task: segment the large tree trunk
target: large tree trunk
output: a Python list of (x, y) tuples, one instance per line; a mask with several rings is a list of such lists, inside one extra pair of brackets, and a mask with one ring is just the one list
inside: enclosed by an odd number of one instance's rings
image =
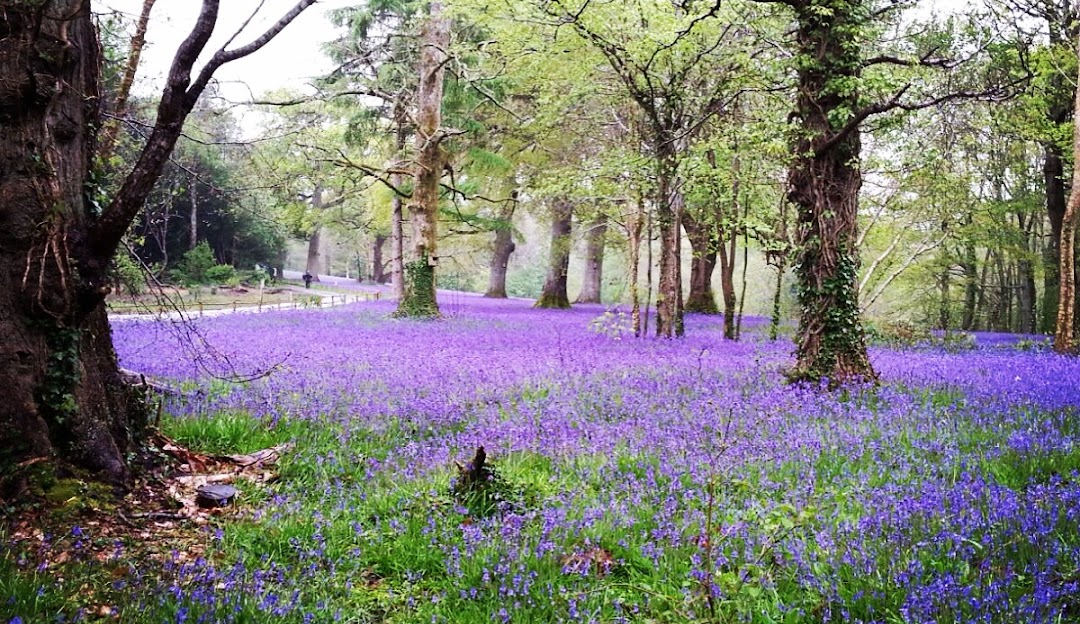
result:
[(439, 313), (436, 297), (435, 275), (438, 262), (437, 237), (439, 190), (445, 159), (442, 146), (441, 111), (445, 68), (450, 38), (450, 21), (442, 15), (442, 8), (440, 2), (432, 2), (429, 7), (429, 15), (421, 30), (421, 52), (419, 70), (420, 79), (416, 97), (416, 144), (417, 148), (413, 194), (409, 209), (412, 226), (412, 249), (410, 261), (404, 266), (404, 290), (395, 314), (408, 317), (437, 317)]
[(51, 2), (6, 2), (0, 12), (0, 336), (0, 384), (8, 394), (0, 404), (0, 489), (12, 484), (20, 463), (35, 458), (58, 458), (95, 470), (114, 482), (127, 479), (125, 458), (145, 421), (145, 406), (120, 377), (104, 305), (111, 259), (154, 185), (182, 129), (183, 122), (219, 66), (258, 50), (315, 0), (302, 0), (260, 38), (241, 48), (217, 51), (193, 79), (192, 66), (204, 49), (217, 21), (218, 1), (204, 0), (196, 25), (177, 51), (161, 98), (153, 130), (130, 173), (103, 210), (99, 175), (93, 175), (96, 130), (99, 126), (99, 48), (89, 0), (55, 0)]
[(563, 309), (571, 307), (567, 290), (567, 278), (571, 245), (571, 234), (573, 210), (572, 204), (564, 200), (557, 200), (553, 207), (548, 269), (544, 285), (534, 307), (543, 308), (558, 308)]
[(602, 286), (603, 266), (607, 227), (607, 217), (605, 213), (599, 212), (590, 224), (586, 237), (586, 246), (584, 266), (583, 286), (575, 303), (602, 303)]
[(513, 238), (513, 229), (512, 220), (517, 204), (517, 195), (515, 190), (510, 201), (504, 203), (498, 216), (498, 224), (495, 231), (495, 237), (493, 242), (492, 255), (489, 268), (489, 284), (484, 296), (490, 298), (507, 298), (506, 281), (509, 260), (516, 248)]
[(19, 463), (32, 458), (61, 456), (118, 481), (126, 477), (124, 455), (143, 420), (141, 409), (121, 380), (112, 346), (104, 305), (104, 280), (98, 285), (82, 273), (83, 245), (95, 214), (86, 196), (98, 192), (89, 179), (95, 145), (99, 59), (95, 28), (91, 22), (89, 2), (54, 2), (44, 10), (35, 3), (7, 3), (0, 13), (0, 183), (0, 337), (0, 385), (7, 395), (0, 403), (0, 489)]
[(671, 136), (655, 136), (654, 147), (657, 170), (656, 182), (657, 194), (657, 219), (660, 237), (660, 253), (656, 308), (656, 336), (661, 337), (680, 337), (684, 334), (681, 265), (681, 221), (684, 205), (681, 184), (678, 178), (678, 146)]
[(707, 217), (700, 220), (688, 210), (682, 217), (682, 226), (690, 243), (692, 255), (691, 262), (691, 271), (688, 296), (684, 306), (684, 311), (708, 314), (719, 314), (712, 286), (712, 279), (716, 264), (717, 253), (715, 238), (717, 234), (713, 219)]
[(839, 94), (834, 86), (837, 81), (857, 78), (862, 62), (858, 36), (864, 17), (844, 3), (803, 3), (794, 6), (798, 19), (797, 38), (801, 54), (807, 58), (800, 68), (795, 115), (803, 130), (793, 149), (796, 157), (788, 171), (789, 199), (797, 209), (796, 245), (798, 250), (797, 275), (799, 288), (800, 320), (792, 378), (816, 381), (825, 379), (834, 384), (850, 381), (877, 379), (867, 354), (857, 295), (859, 256), (856, 219), (861, 178), (860, 164), (861, 142), (858, 118), (837, 129), (833, 118), (860, 109), (860, 98), (854, 90)]

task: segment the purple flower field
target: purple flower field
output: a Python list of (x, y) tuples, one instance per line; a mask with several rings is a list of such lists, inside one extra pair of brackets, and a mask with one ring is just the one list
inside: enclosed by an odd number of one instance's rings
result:
[[(132, 608), (157, 615), (146, 621), (421, 622), (1063, 622), (1080, 620), (1080, 389), (1080, 360), (1011, 348), (996, 335), (959, 354), (932, 348), (871, 351), (882, 385), (829, 392), (784, 383), (791, 342), (768, 342), (758, 320), (749, 318), (742, 343), (723, 342), (719, 319), (691, 316), (682, 341), (637, 340), (625, 332), (625, 318), (588, 305), (568, 311), (538, 311), (522, 300), (494, 301), (462, 296), (445, 305), (441, 322), (391, 320), (389, 301), (336, 309), (225, 316), (196, 322), (200, 333), (221, 353), (196, 364), (175, 327), (151, 322), (116, 323), (114, 333), (122, 366), (182, 383), (189, 397), (172, 405), (167, 431), (193, 445), (214, 422), (242, 420), (259, 432), (298, 442), (271, 491), (247, 493), (249, 512), (207, 536), (213, 556), (171, 564), (169, 586), (131, 586)], [(458, 470), (481, 444), (494, 463), (505, 495), (496, 513), (475, 514), (449, 494)], [(204, 370), (250, 374), (278, 364), (274, 373), (249, 384), (232, 385), (210, 378)]]

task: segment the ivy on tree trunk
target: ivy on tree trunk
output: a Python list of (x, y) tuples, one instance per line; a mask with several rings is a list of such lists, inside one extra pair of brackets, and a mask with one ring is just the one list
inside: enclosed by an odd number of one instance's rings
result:
[(796, 14), (799, 61), (796, 107), (793, 116), (800, 129), (788, 175), (789, 199), (797, 210), (796, 232), (798, 296), (800, 311), (793, 378), (814, 381), (827, 379), (832, 383), (877, 379), (867, 354), (857, 295), (859, 252), (857, 245), (857, 222), (858, 196), (862, 181), (860, 168), (861, 142), (858, 112), (861, 108), (856, 84), (863, 64), (859, 37), (872, 18), (870, 4), (864, 0), (826, 0), (789, 2)]

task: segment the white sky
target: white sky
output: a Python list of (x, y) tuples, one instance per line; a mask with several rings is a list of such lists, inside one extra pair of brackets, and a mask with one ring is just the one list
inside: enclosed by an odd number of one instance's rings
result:
[[(286, 87), (300, 89), (313, 78), (329, 71), (333, 66), (321, 49), (322, 44), (334, 38), (335, 31), (325, 14), (328, 10), (357, 4), (358, 0), (320, 0), (305, 11), (270, 43), (252, 55), (221, 67), (215, 75), (221, 86), (221, 95), (231, 101), (246, 101), (269, 90)], [(202, 3), (196, 0), (157, 0), (152, 12), (135, 90), (145, 96), (158, 91), (163, 83), (174, 53), (189, 32), (196, 19)], [(211, 53), (219, 48), (260, 4), (260, 0), (221, 0), (218, 25), (206, 51)], [(260, 35), (295, 4), (297, 0), (263, 0), (263, 6), (244, 32), (229, 47), (244, 45)], [(137, 20), (143, 0), (92, 0), (95, 12), (118, 11), (128, 15), (132, 23)]]

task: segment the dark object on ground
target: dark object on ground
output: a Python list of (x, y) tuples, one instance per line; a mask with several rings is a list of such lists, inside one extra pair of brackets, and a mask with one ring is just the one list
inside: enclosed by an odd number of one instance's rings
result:
[(493, 466), (488, 464), (485, 449), (481, 446), (477, 448), (473, 459), (466, 465), (457, 464), (458, 474), (452, 489), (452, 497), (473, 516), (483, 517), (521, 507), (522, 493), (499, 474)]
[(310, 288), (311, 283), (314, 278), (309, 272), (305, 272), (302, 277), (306, 288)]
[(231, 485), (219, 484), (208, 484), (198, 488), (195, 501), (197, 505), (204, 508), (221, 507), (226, 506), (232, 503), (238, 493), (237, 489)]
[(465, 466), (458, 464), (459, 478), (456, 489), (461, 490), (474, 490), (485, 487), (494, 475), (491, 469), (485, 465), (486, 461), (486, 453), (483, 446), (479, 446), (477, 449), (473, 459)]

